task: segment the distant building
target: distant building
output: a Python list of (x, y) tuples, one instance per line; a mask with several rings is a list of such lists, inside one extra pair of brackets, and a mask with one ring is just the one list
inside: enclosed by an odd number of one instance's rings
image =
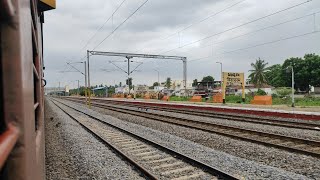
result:
[(154, 86), (154, 91), (160, 91), (164, 89), (166, 88), (163, 86)]
[[(185, 89), (183, 85), (183, 80), (172, 80), (170, 89), (176, 91), (184, 90)], [(191, 90), (193, 89), (192, 84), (192, 82), (187, 82), (186, 84), (186, 88), (187, 90)]]

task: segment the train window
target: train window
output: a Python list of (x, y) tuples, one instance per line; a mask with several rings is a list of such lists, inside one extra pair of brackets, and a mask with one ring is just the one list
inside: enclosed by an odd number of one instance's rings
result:
[[(36, 22), (36, 17), (33, 15), (32, 14), (33, 17), (31, 21), (32, 25), (31, 30), (32, 34), (32, 38), (33, 58), (33, 73), (34, 81), (33, 79), (34, 91), (34, 108), (35, 126), (35, 130), (39, 129), (38, 128), (40, 115), (40, 92), (41, 94), (40, 87), (40, 78), (41, 80), (40, 73), (40, 60), (38, 56), (38, 50), (39, 52), (38, 45), (38, 40)], [(36, 8), (36, 4), (34, 0), (30, 0), (32, 9), (34, 9)]]

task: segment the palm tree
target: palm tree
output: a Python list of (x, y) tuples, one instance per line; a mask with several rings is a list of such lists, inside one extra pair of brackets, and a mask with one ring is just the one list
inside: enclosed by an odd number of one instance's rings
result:
[(248, 72), (252, 72), (251, 73), (249, 76), (251, 84), (252, 83), (259, 88), (264, 84), (267, 82), (265, 72), (269, 69), (266, 66), (269, 64), (263, 60), (262, 60), (259, 58), (255, 63), (251, 63), (251, 67), (254, 68)]

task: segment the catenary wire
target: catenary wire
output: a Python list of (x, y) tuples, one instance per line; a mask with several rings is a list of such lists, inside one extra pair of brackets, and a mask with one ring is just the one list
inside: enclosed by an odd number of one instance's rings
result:
[(95, 50), (97, 48), (115, 32), (124, 24), (137, 12), (150, 0), (147, 0), (143, 3), (132, 13), (121, 23), (110, 33), (96, 46), (92, 49)]
[(220, 41), (216, 42), (214, 42), (211, 44), (200, 47), (201, 48), (210, 47), (214, 45), (226, 42), (232, 40), (242, 37), (247, 36), (251, 34), (255, 33), (269, 29), (274, 28), (278, 26), (279, 26), (292, 22), (297, 21), (303, 19), (307, 17), (314, 16), (314, 14), (316, 14), (320, 13), (320, 11), (318, 11), (313, 13), (305, 15), (295, 18), (285, 21), (275, 24), (265, 27), (255, 30), (249, 32), (236, 36)]
[(99, 27), (96, 31), (89, 39), (83, 48), (81, 48), (81, 51), (86, 48), (93, 39), (101, 30), (110, 20), (111, 19), (112, 19), (116, 12), (119, 10), (126, 0), (123, 0), (120, 4), (108, 19)]
[(261, 17), (247, 22), (236, 26), (225, 30), (205, 37), (194, 41), (178, 47), (171, 49), (170, 49), (166, 51), (161, 53), (167, 53), (177, 49), (183, 48), (188, 46), (199, 42), (213, 37), (219, 35), (226, 33), (239, 28), (253, 23), (267, 18), (275, 15), (292, 9), (310, 2), (313, 0), (308, 0), (303, 2), (278, 11), (272, 13)]

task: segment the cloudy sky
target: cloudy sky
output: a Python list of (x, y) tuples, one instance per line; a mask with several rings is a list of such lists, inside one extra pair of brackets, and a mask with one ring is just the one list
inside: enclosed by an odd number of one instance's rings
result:
[[(250, 64), (260, 57), (271, 65), (281, 63), (286, 59), (292, 57), (301, 57), (308, 53), (320, 54), (320, 0), (271, 0), (265, 1), (255, 0), (149, 0), (135, 14), (134, 12), (147, 0), (93, 0), (89, 1), (81, 0), (57, 0), (57, 10), (46, 12), (45, 17), (44, 31), (45, 63), (46, 68), (45, 75), (49, 86), (68, 85), (72, 87), (76, 86), (76, 79), (84, 85), (84, 78), (81, 74), (74, 71), (66, 62), (77, 62), (85, 60), (86, 50), (155, 54), (184, 56), (188, 58), (188, 81), (195, 79), (201, 80), (202, 76), (211, 75), (220, 81), (220, 65), (215, 63), (219, 61), (223, 63), (223, 70), (227, 72), (245, 72), (247, 76)], [(154, 69), (160, 70), (160, 81), (165, 81), (166, 77), (178, 80), (182, 79), (182, 62), (173, 60), (149, 59), (133, 59), (132, 68), (136, 67), (140, 62), (144, 62), (132, 75), (134, 84), (151, 84), (157, 80), (157, 73)], [(92, 56), (90, 61), (91, 85), (104, 84), (111, 85), (125, 82), (127, 75), (109, 62), (113, 61), (118, 66), (124, 69), (127, 68), (124, 58)], [(73, 64), (77, 68), (84, 72), (83, 64)]]

